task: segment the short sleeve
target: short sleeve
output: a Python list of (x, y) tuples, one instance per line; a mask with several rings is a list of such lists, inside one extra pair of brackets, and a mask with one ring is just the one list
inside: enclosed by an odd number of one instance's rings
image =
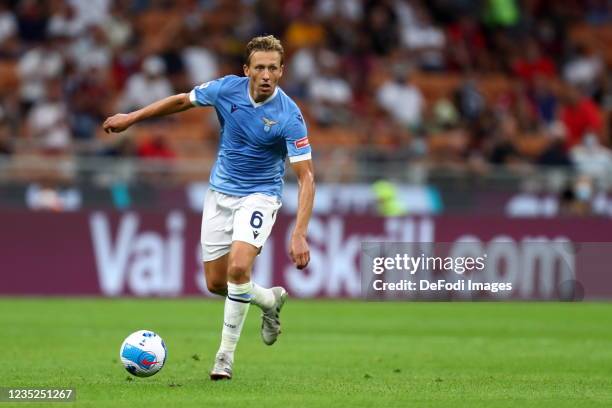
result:
[(311, 159), (311, 149), (307, 134), (307, 129), (302, 115), (298, 108), (295, 111), (291, 113), (290, 117), (284, 128), (284, 135), (286, 142), (287, 151), (289, 159), (292, 163)]
[(213, 80), (202, 84), (193, 88), (189, 95), (191, 103), (195, 106), (214, 106), (216, 102), (222, 85), (225, 78), (221, 78), (219, 79)]

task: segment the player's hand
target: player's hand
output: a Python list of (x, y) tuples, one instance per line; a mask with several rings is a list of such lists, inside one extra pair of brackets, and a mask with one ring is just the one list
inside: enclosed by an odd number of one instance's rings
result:
[(121, 132), (125, 130), (132, 125), (132, 122), (129, 114), (125, 114), (119, 113), (107, 118), (103, 124), (103, 128), (106, 133), (117, 133)]
[(293, 233), (291, 238), (290, 247), (290, 256), (292, 260), (298, 269), (302, 269), (306, 268), (310, 260), (310, 253), (308, 244), (305, 235), (297, 234)]

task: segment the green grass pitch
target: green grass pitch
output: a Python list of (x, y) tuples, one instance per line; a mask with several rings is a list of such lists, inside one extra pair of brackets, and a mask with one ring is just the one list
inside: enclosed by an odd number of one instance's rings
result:
[[(210, 382), (207, 375), (219, 342), (223, 302), (206, 300), (64, 299), (26, 299), (0, 298), (0, 387), (76, 387), (78, 402), (59, 406), (107, 407), (128, 406), (165, 407), (379, 407), (612, 407), (612, 303), (369, 303), (349, 301), (299, 301), (290, 299), (282, 314), (284, 332), (275, 346), (264, 346), (259, 337), (259, 310), (252, 306), (236, 355), (233, 381)], [(166, 341), (169, 353), (165, 368), (152, 378), (132, 378), (123, 368), (117, 356), (123, 338), (136, 329), (156, 330)], [(45, 404), (19, 403), (12, 406), (41, 406)], [(0, 402), (0, 408), (12, 405)]]

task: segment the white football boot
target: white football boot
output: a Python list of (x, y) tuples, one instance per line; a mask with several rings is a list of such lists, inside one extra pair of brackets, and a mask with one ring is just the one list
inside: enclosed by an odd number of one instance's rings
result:
[(212, 371), (210, 372), (210, 376), (211, 380), (221, 380), (226, 379), (228, 380), (232, 378), (232, 369), (233, 361), (224, 353), (217, 353)]
[(261, 335), (263, 342), (267, 345), (271, 345), (275, 343), (281, 331), (281, 324), (279, 318), (281, 310), (288, 296), (287, 291), (281, 287), (274, 287), (270, 289), (273, 291), (276, 301), (274, 306), (267, 311), (262, 313), (262, 320)]

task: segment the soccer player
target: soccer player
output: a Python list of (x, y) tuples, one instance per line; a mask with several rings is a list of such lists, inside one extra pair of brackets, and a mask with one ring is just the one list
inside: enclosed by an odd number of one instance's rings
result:
[(286, 156), (297, 176), (299, 187), (298, 208), (295, 226), (289, 244), (289, 255), (298, 269), (308, 266), (310, 255), (306, 235), (314, 198), (314, 180), (310, 146), (303, 117), (296, 103), (277, 86), (283, 72), (283, 48), (279, 40), (270, 35), (253, 38), (247, 45), (244, 66), (244, 77), (231, 75), (196, 86), (191, 92), (167, 97), (141, 109), (127, 114), (117, 114), (106, 119), (103, 125), (105, 132), (121, 132), (137, 122), (150, 118), (176, 113), (198, 106), (211, 106), (215, 108), (221, 126), (220, 143), (217, 159), (210, 176), (210, 187), (205, 198), (201, 230), (201, 243), (206, 281), (209, 291), (226, 297), (221, 342), (210, 377), (214, 380), (231, 379), (234, 354), (250, 304), (258, 305), (262, 311), (262, 339), (267, 346), (273, 344), (280, 333), (279, 315), (288, 294), (283, 287), (264, 288), (251, 281), (251, 272), (254, 261), (271, 232), (279, 208)]

